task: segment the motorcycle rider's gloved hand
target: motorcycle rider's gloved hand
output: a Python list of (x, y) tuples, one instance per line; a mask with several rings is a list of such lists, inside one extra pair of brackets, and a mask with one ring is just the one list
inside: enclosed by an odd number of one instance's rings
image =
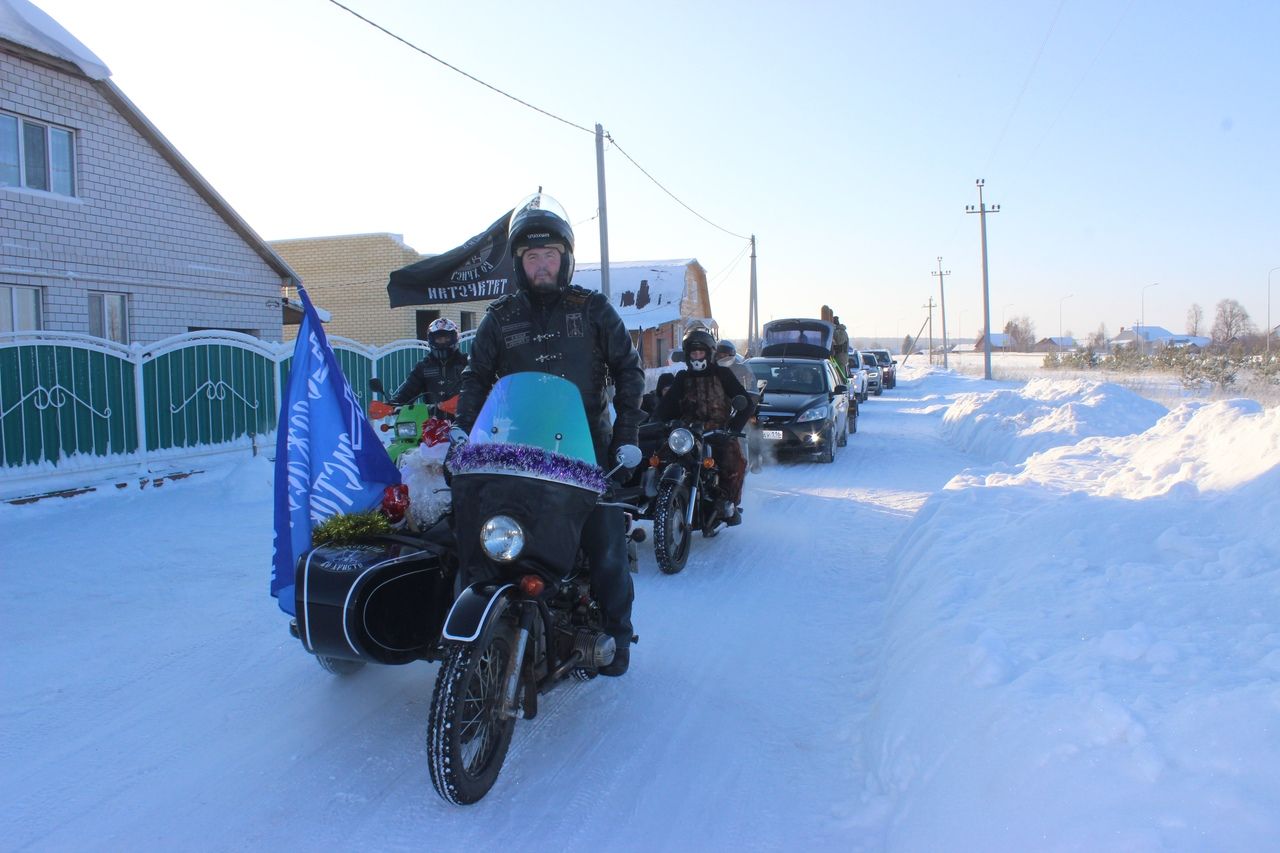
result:
[(457, 426), (453, 426), (449, 432), (449, 440), (451, 448), (457, 448), (466, 444), (469, 440), (468, 432)]

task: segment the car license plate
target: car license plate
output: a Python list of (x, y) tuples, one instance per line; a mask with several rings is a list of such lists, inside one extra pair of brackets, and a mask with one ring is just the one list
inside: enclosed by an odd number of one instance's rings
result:
[(783, 430), (772, 430), (766, 429), (762, 431), (763, 438), (767, 440), (783, 440)]

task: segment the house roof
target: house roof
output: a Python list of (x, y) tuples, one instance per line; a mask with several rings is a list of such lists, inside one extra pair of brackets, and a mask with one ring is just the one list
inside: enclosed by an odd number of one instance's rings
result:
[[(611, 302), (629, 330), (640, 330), (657, 327), (681, 318), (681, 307), (688, 283), (687, 275), (691, 265), (701, 266), (695, 258), (673, 260), (609, 262)], [(579, 265), (574, 273), (573, 284), (599, 291), (601, 287), (600, 263)]]
[(86, 76), (94, 80), (105, 80), (111, 73), (108, 67), (90, 50), (47, 14), (26, 0), (0, 0), (0, 37), (44, 54), (72, 63)]
[(1128, 341), (1140, 338), (1147, 342), (1152, 342), (1177, 337), (1164, 327), (1140, 325), (1136, 325), (1128, 329), (1123, 330), (1112, 340), (1116, 342)]
[[(1008, 345), (1008, 335), (1004, 333), (992, 333), (990, 336), (991, 345), (997, 347), (1003, 347)], [(979, 336), (975, 343), (975, 349), (983, 344), (984, 336)]]
[(0, 0), (0, 39), (44, 57), (56, 60), (55, 65), (69, 73), (79, 72), (85, 75), (94, 87), (156, 150), (201, 197), (282, 279), (296, 284), (298, 277), (288, 265), (229, 205), (109, 78), (110, 70), (92, 52), (52, 18), (26, 0)]

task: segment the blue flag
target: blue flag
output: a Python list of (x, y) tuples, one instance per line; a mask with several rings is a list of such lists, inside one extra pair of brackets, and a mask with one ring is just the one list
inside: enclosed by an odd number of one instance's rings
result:
[(299, 286), (304, 313), (281, 406), (277, 435), (274, 493), (275, 551), (270, 591), (285, 612), (295, 614), (295, 565), (299, 556), (311, 547), (311, 529), (333, 515), (364, 512), (379, 504), (385, 487), (400, 482), (400, 474), (360, 407), (358, 400), (344, 377), (307, 292)]

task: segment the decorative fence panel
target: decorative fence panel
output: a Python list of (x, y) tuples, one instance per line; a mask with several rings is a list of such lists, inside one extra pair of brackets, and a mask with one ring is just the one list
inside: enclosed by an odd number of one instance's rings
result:
[[(78, 486), (107, 477), (140, 476), (193, 464), (213, 453), (242, 452), (250, 447), (271, 448), (295, 344), (266, 342), (234, 332), (186, 333), (149, 344), (122, 345), (75, 333), (22, 332), (0, 334), (0, 499)], [(369, 379), (377, 375), (392, 392), (429, 351), (420, 340), (401, 340), (378, 348), (332, 337), (338, 364), (364, 406), (370, 401)]]
[(170, 338), (143, 354), (142, 365), (146, 444), (148, 451), (214, 446), (270, 432), (275, 428), (278, 406), (274, 369), (280, 355), (277, 347), (237, 333), (194, 333)]
[(70, 455), (106, 456), (132, 453), (137, 449), (137, 428), (135, 376), (128, 348), (84, 336), (10, 334), (0, 335), (0, 457), (5, 468), (55, 465)]

